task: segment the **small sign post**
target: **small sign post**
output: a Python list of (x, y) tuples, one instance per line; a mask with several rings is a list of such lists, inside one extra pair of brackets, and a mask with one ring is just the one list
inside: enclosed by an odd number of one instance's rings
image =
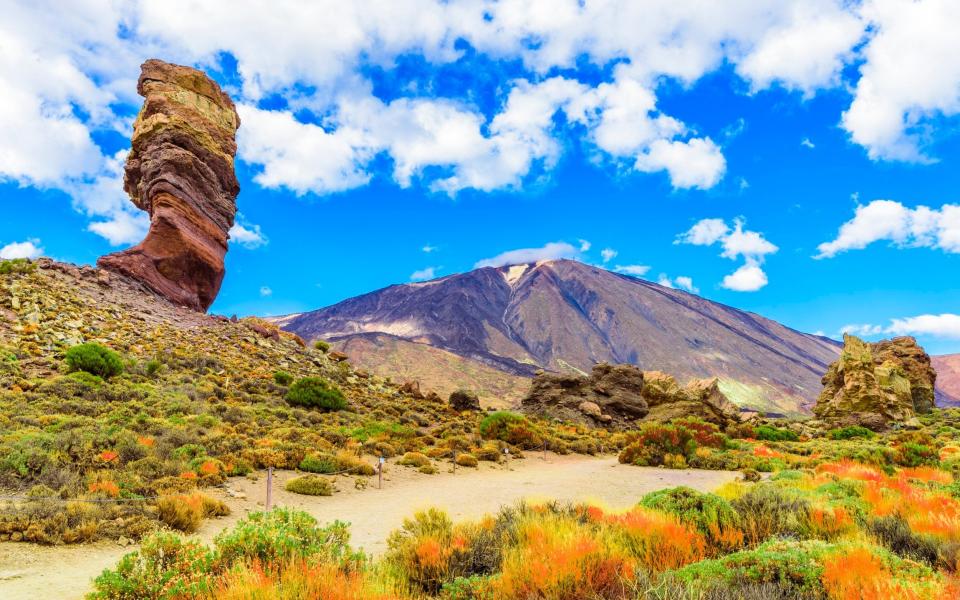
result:
[(268, 467), (267, 479), (266, 502), (266, 511), (269, 512), (272, 507), (272, 494), (273, 472), (273, 466)]
[(385, 458), (381, 455), (378, 460), (378, 489), (382, 489), (383, 473), (383, 467), (385, 463)]

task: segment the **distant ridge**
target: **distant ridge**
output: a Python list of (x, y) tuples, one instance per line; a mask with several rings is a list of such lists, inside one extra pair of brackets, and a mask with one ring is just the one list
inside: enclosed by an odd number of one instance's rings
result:
[[(446, 372), (461, 385), (476, 388), (487, 400), (516, 401), (527, 386), (524, 380), (540, 369), (587, 373), (596, 362), (633, 363), (647, 370), (662, 370), (680, 378), (719, 376), (723, 390), (740, 406), (779, 414), (807, 413), (821, 389), (820, 377), (839, 352), (839, 344), (828, 338), (802, 333), (760, 316), (710, 301), (698, 296), (568, 259), (495, 268), (488, 267), (425, 282), (390, 286), (316, 311), (272, 319), (284, 328), (311, 340), (321, 337), (349, 350), (354, 362), (383, 375), (421, 379), (425, 386), (445, 391), (453, 386), (444, 381)], [(431, 350), (440, 349), (450, 364), (439, 372), (428, 362)], [(493, 385), (489, 378), (502, 379)]]

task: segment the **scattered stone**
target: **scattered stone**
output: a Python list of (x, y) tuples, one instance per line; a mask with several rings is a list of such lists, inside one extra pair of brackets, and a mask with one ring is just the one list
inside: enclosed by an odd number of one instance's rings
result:
[(348, 360), (348, 355), (342, 352), (338, 351), (332, 351), (327, 354), (329, 358), (335, 362), (343, 362)]
[(585, 415), (593, 418), (598, 419), (602, 416), (602, 412), (600, 408), (596, 403), (588, 401), (584, 401), (578, 406), (578, 410)]

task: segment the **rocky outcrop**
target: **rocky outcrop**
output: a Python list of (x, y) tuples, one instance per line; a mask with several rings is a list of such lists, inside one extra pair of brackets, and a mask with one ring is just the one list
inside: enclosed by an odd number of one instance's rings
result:
[(600, 363), (595, 365), (590, 375), (585, 377), (541, 372), (534, 379), (529, 392), (521, 404), (526, 412), (564, 420), (601, 425), (622, 429), (650, 421), (663, 422), (687, 416), (697, 417), (724, 427), (740, 421), (740, 410), (727, 399), (719, 387), (717, 379), (696, 379), (681, 387), (671, 375), (656, 371), (642, 371), (633, 365)]
[(450, 394), (448, 401), (450, 407), (454, 410), (459, 412), (468, 411), (481, 411), (481, 404), (479, 398), (475, 393), (465, 390), (456, 390)]
[(131, 277), (176, 304), (204, 311), (212, 304), (218, 293), (225, 273), (224, 262), (229, 231), (234, 221), (239, 186), (234, 171), (235, 133), (239, 125), (239, 118), (230, 97), (200, 70), (149, 59), (143, 65), (137, 88), (145, 102), (134, 124), (132, 147), (125, 166), (124, 188), (136, 206), (149, 213), (151, 222), (147, 237), (135, 247), (99, 258), (98, 266)]
[(817, 417), (831, 425), (860, 425), (880, 431), (895, 423), (908, 421), (916, 414), (929, 412), (933, 408), (936, 374), (931, 365), (931, 359), (912, 337), (900, 337), (871, 344), (851, 335), (845, 335), (843, 350), (839, 359), (831, 364), (822, 380), (824, 386), (814, 410)]

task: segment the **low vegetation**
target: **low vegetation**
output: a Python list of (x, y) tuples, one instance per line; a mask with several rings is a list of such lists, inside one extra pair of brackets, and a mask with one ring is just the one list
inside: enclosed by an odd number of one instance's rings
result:
[(877, 600), (891, 598), (946, 600), (960, 594), (960, 493), (951, 471), (930, 467), (885, 469), (842, 459), (799, 470), (783, 470), (761, 483), (732, 483), (712, 494), (679, 487), (650, 493), (629, 510), (611, 511), (589, 504), (519, 504), (477, 521), (455, 522), (435, 508), (415, 514), (388, 538), (386, 554), (376, 562), (350, 549), (344, 524), (322, 528), (306, 514), (282, 510), (253, 514), (207, 548), (162, 532), (146, 540), (142, 548), (99, 577), (92, 598), (223, 598), (475, 599), (527, 600), (532, 598), (613, 600), (780, 599)]

